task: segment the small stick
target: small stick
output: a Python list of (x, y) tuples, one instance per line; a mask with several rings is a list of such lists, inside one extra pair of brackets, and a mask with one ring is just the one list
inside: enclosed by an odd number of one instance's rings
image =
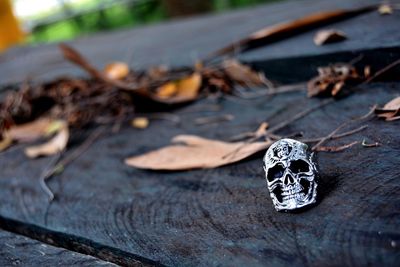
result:
[(41, 177), (40, 181), (42, 189), (48, 194), (50, 203), (54, 200), (54, 193), (51, 191), (46, 182), (48, 180), (56, 174), (61, 171), (69, 164), (77, 158), (87, 150), (94, 142), (104, 131), (106, 127), (99, 127), (91, 133), (89, 137), (77, 148), (67, 157), (63, 159), (56, 164), (51, 164), (54, 166), (43, 173)]
[(354, 141), (354, 142), (344, 145), (335, 147), (329, 146), (321, 146), (317, 147), (314, 151), (325, 152), (339, 152), (351, 147), (361, 142), (357, 141)]
[(373, 143), (369, 144), (365, 142), (367, 141), (364, 139), (363, 139), (362, 143), (361, 143), (363, 147), (376, 147), (380, 145), (378, 142)]
[(159, 113), (153, 113), (145, 115), (142, 115), (150, 119), (161, 120), (167, 120), (172, 122), (175, 124), (179, 124), (181, 121), (180, 116), (172, 113), (163, 112), (165, 113), (161, 112)]
[(46, 181), (52, 173), (54, 173), (55, 166), (59, 165), (57, 164), (56, 164), (60, 157), (61, 157), (61, 153), (58, 153), (51, 161), (49, 165), (39, 178), (39, 182), (42, 189), (49, 197), (49, 199), (51, 202), (54, 198), (54, 194), (47, 184)]
[(231, 114), (222, 114), (224, 115), (212, 116), (196, 118), (195, 120), (195, 124), (198, 125), (202, 125), (206, 124), (217, 123), (225, 121), (230, 121), (234, 119), (234, 116)]
[[(363, 126), (362, 126), (353, 130), (348, 131), (341, 134), (333, 135), (330, 139), (330, 140), (337, 139), (357, 133), (367, 128), (368, 126), (369, 125), (365, 125)], [(307, 143), (311, 143), (318, 142), (325, 138), (326, 137), (320, 137), (318, 138), (306, 139), (302, 139), (301, 142)]]
[(326, 100), (319, 104), (304, 111), (299, 113), (293, 117), (273, 127), (269, 130), (265, 131), (264, 135), (255, 136), (245, 141), (243, 145), (239, 147), (235, 150), (229, 153), (222, 158), (226, 158), (237, 153), (244, 146), (249, 143), (253, 142), (259, 138), (264, 137), (268, 140), (268, 142), (272, 141), (273, 139), (277, 140), (281, 138), (281, 137), (274, 134), (272, 133), (274, 132), (281, 129), (285, 127), (294, 121), (295, 121), (324, 106), (334, 102), (334, 99), (330, 99)]
[(299, 83), (301, 84), (285, 85), (264, 90), (251, 93), (245, 92), (240, 92), (240, 97), (244, 98), (245, 99), (252, 99), (264, 96), (271, 96), (284, 93), (287, 93), (299, 91), (304, 91), (306, 88), (304, 83)]
[(361, 85), (366, 84), (370, 82), (387, 71), (399, 64), (400, 64), (400, 59), (398, 59), (391, 63), (386, 66), (378, 71), (373, 75), (360, 84)]
[(304, 111), (297, 114), (291, 118), (282, 122), (279, 124), (269, 129), (270, 130), (266, 132), (268, 133), (266, 134), (275, 132), (285, 127), (291, 123), (299, 119), (304, 117), (314, 111), (322, 107), (334, 102), (334, 99), (330, 98), (332, 99), (328, 99), (317, 105), (305, 110)]
[(317, 151), (318, 148), (325, 142), (333, 137), (336, 133), (349, 124), (349, 121), (347, 121), (343, 123), (333, 131), (329, 134), (323, 138), (316, 144), (313, 146), (311, 150), (313, 151)]
[(329, 134), (323, 138), (315, 145), (312, 148), (313, 151), (317, 151), (318, 147), (328, 140), (332, 139), (332, 138), (336, 133), (349, 124), (353, 122), (360, 121), (364, 120), (370, 117), (370, 116), (375, 110), (376, 106), (373, 106), (368, 113), (360, 117), (347, 121), (343, 123)]

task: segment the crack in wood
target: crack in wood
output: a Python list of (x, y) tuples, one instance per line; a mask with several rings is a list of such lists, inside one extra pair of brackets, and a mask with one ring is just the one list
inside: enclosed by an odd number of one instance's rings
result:
[(35, 225), (8, 218), (0, 215), (0, 228), (6, 231), (25, 236), (53, 246), (60, 247), (72, 251), (87, 255), (123, 266), (166, 266), (158, 262), (129, 252), (128, 252), (96, 242), (92, 240), (74, 235), (59, 232)]

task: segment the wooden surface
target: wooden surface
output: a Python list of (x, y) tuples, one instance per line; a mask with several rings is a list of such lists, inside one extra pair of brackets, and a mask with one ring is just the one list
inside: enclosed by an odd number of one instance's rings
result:
[(0, 242), (1, 246), (0, 253), (0, 266), (54, 266), (55, 264), (58, 266), (101, 266), (108, 267), (115, 266), (117, 265), (99, 260), (93, 257), (81, 254), (60, 248), (54, 247), (32, 239), (0, 230)]
[[(48, 182), (57, 197), (50, 207), (37, 179), (51, 162), (51, 158), (27, 160), (23, 153), (23, 146), (16, 146), (0, 155), (0, 228), (18, 235), (25, 235), (41, 241), (122, 265), (215, 266), (397, 266), (400, 261), (400, 169), (399, 121), (389, 123), (378, 119), (371, 120), (366, 131), (330, 144), (338, 145), (365, 138), (367, 142), (380, 142), (380, 147), (368, 148), (358, 145), (341, 153), (318, 153), (322, 181), (319, 192), (321, 199), (317, 206), (301, 213), (279, 213), (274, 210), (267, 190), (262, 167), (262, 153), (240, 163), (212, 170), (199, 170), (183, 172), (152, 172), (133, 169), (123, 164), (124, 158), (166, 145), (172, 137), (178, 134), (194, 134), (205, 137), (225, 140), (234, 135), (256, 129), (261, 122), (266, 120), (273, 126), (293, 115), (320, 103), (322, 99), (308, 99), (303, 91), (267, 98), (259, 98), (251, 101), (228, 97), (221, 100), (205, 99), (173, 112), (182, 119), (178, 126), (168, 121), (152, 121), (149, 128), (142, 131), (124, 126), (119, 133), (103, 137), (60, 175)], [(395, 79), (400, 73), (399, 67), (392, 72), (392, 82), (376, 82), (359, 87), (350, 95), (316, 111), (282, 130), (280, 134), (303, 132), (305, 137), (316, 137), (328, 134), (343, 122), (366, 113), (373, 104), (383, 104), (400, 94), (400, 83)], [(283, 81), (292, 73), (291, 81), (315, 75), (315, 69), (304, 67), (314, 63), (334, 62), (338, 59), (348, 61), (362, 54), (368, 54), (364, 62), (383, 64), (398, 56), (399, 48), (382, 49), (377, 45), (375, 50), (344, 54), (331, 45), (328, 55), (314, 47), (311, 57), (307, 54), (290, 59), (282, 52), (283, 60), (274, 60), (265, 55), (257, 60), (256, 65), (270, 74), (271, 79)], [(20, 80), (36, 62), (42, 62), (59, 57), (54, 46), (21, 49), (32, 59), (25, 68), (14, 51), (4, 55), (0, 69), (20, 67), (20, 72), (12, 75)], [(145, 40), (164, 27), (173, 27), (189, 32), (198, 30), (195, 25), (205, 28), (210, 18), (138, 29)], [(301, 9), (288, 10), (288, 3), (271, 5), (289, 16), (289, 12), (302, 15), (309, 9), (333, 8), (331, 1), (316, 1), (314, 5), (301, 5)], [(84, 48), (83, 52), (93, 56), (101, 49), (89, 51), (89, 44), (96, 44), (100, 39), (112, 42), (121, 32), (76, 41), (77, 46)], [(194, 123), (195, 118), (232, 113), (234, 121), (199, 126)], [(236, 21), (239, 13), (249, 18), (261, 11), (255, 9), (211, 18), (224, 21), (230, 35), (229, 25)], [(105, 50), (102, 56), (94, 57), (96, 63), (109, 61), (113, 55), (126, 56), (120, 51)], [(66, 65), (58, 59), (50, 68), (57, 69), (47, 77), (63, 71)], [(301, 68), (302, 71), (272, 72), (269, 62), (280, 68), (288, 70)], [(70, 145), (69, 154), (76, 148), (82, 136), (75, 136)], [(174, 43), (168, 43), (169, 37), (165, 35), (165, 51), (175, 51)], [(181, 46), (202, 47), (202, 43), (189, 41)], [(357, 5), (362, 1), (338, 1), (343, 5)], [(143, 58), (149, 55), (150, 48), (143, 44)], [(37, 53), (49, 56), (39, 60)], [(176, 58), (177, 64), (186, 62), (182, 59)], [(255, 29), (260, 26), (253, 19)], [(359, 49), (372, 47), (359, 45)], [(298, 2), (289, 2), (296, 7)]]

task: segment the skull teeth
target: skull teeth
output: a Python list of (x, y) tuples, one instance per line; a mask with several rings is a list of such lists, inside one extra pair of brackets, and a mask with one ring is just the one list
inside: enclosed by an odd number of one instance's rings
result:
[(305, 195), (304, 193), (299, 193), (291, 195), (283, 196), (283, 200), (286, 201), (293, 199), (299, 200), (297, 199), (302, 199), (306, 196)]
[(302, 192), (303, 191), (303, 187), (300, 185), (296, 185), (294, 186), (289, 186), (283, 189), (282, 192), (282, 196), (289, 196), (296, 195)]

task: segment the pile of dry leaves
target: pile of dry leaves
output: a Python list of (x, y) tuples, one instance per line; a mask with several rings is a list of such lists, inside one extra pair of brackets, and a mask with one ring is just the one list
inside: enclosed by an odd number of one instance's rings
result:
[[(344, 11), (336, 11), (313, 14), (304, 18), (266, 28), (215, 52), (211, 56), (192, 67), (173, 69), (163, 66), (158, 66), (142, 71), (132, 70), (124, 62), (115, 62), (105, 66), (103, 70), (97, 69), (71, 46), (60, 45), (61, 51), (66, 59), (80, 67), (90, 75), (90, 79), (66, 78), (43, 84), (32, 84), (28, 82), (22, 85), (19, 90), (10, 92), (0, 105), (0, 152), (17, 143), (30, 143), (45, 139), (42, 144), (25, 147), (25, 154), (31, 158), (58, 154), (65, 150), (71, 133), (74, 129), (101, 124), (113, 124), (113, 130), (117, 131), (122, 122), (132, 117), (143, 102), (146, 103), (146, 109), (155, 110), (162, 106), (182, 105), (209, 95), (237, 94), (237, 88), (241, 88), (240, 94), (247, 93), (257, 95), (267, 95), (305, 89), (305, 85), (277, 87), (261, 73), (234, 59), (217, 60), (221, 56), (240, 50), (245, 51), (292, 36), (319, 26), (323, 23), (337, 21), (375, 10), (377, 6), (370, 6), (360, 9)], [(126, 164), (139, 168), (180, 170), (196, 168), (213, 168), (238, 161), (266, 148), (274, 141), (282, 137), (275, 134), (276, 131), (311, 111), (310, 110), (270, 129), (266, 123), (262, 124), (257, 131), (248, 133), (244, 141), (232, 142), (225, 142), (184, 135), (175, 137), (172, 145), (146, 154), (126, 159)], [(308, 96), (336, 96), (345, 88), (368, 82), (381, 73), (371, 75), (369, 67), (365, 67), (362, 73), (349, 63), (337, 63), (318, 69), (319, 75), (308, 82)], [(374, 110), (378, 116), (390, 120), (400, 119), (400, 101), (397, 97), (382, 108)], [(344, 34), (334, 30), (320, 32), (316, 42), (320, 45), (332, 41), (344, 40)], [(357, 132), (361, 128), (338, 134), (334, 131), (331, 135), (311, 141), (316, 143), (315, 150), (328, 151), (320, 145), (325, 141)], [(133, 122), (134, 127), (145, 128), (148, 122), (139, 119)]]

